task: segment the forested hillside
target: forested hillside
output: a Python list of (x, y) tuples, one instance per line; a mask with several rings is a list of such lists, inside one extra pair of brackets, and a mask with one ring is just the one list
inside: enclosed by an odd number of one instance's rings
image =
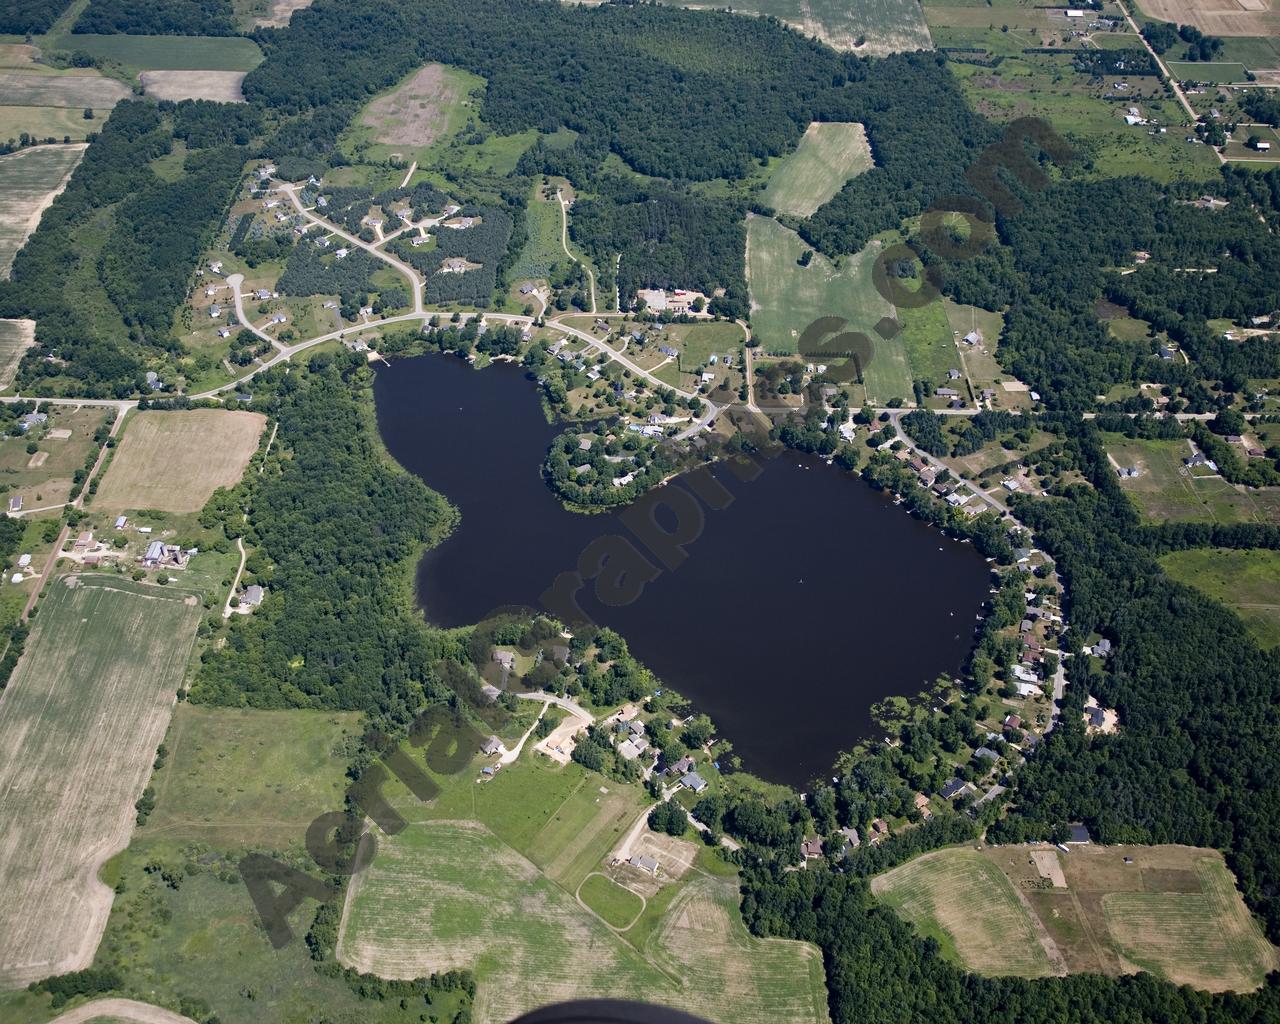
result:
[[(67, 378), (82, 395), (126, 397), (138, 388), (143, 354), (172, 348), (171, 323), (199, 257), (223, 217), (242, 172), (244, 151), (233, 147), (192, 150), (184, 160), (184, 175), (172, 182), (159, 179), (147, 162), (170, 151), (173, 141), (171, 118), (148, 102), (130, 101), (117, 105), (102, 132), (14, 261), (10, 281), (0, 281), (0, 316), (36, 318), (38, 351), (22, 363), (20, 385), (50, 387), (54, 378)], [(57, 363), (37, 356), (52, 355)]]
[(230, 0), (90, 0), (89, 5), (73, 26), (73, 33), (108, 34), (228, 36), (238, 33)]

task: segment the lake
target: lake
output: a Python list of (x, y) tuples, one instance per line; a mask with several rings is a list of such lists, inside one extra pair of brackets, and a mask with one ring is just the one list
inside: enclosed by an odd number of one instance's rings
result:
[[(743, 480), (723, 466), (712, 472), (732, 500), (706, 512), (702, 530), (684, 548), (687, 557), (671, 571), (648, 553), (655, 575), (629, 603), (597, 601), (588, 582), (580, 606), (595, 621), (619, 631), (637, 657), (664, 681), (709, 714), (750, 770), (767, 779), (800, 787), (828, 771), (835, 756), (874, 729), (868, 708), (889, 695), (915, 695), (942, 673), (957, 673), (972, 645), (975, 616), (988, 596), (989, 567), (976, 551), (917, 521), (859, 480), (816, 458), (785, 452), (766, 462), (755, 479)], [(393, 457), (460, 508), (461, 524), (449, 538), (424, 556), (417, 573), (417, 598), (428, 620), (446, 628), (476, 622), (504, 605), (538, 606), (559, 575), (575, 569), (585, 548), (607, 536), (623, 537), (643, 551), (621, 512), (585, 516), (564, 510), (540, 477), (540, 466), (558, 429), (544, 421), (535, 387), (518, 367), (498, 363), (478, 372), (456, 357), (432, 355), (397, 361), (377, 371), (375, 390), (379, 431)], [(677, 516), (664, 511), (655, 518), (663, 532), (678, 529)], [(683, 476), (654, 494), (680, 487), (682, 496), (690, 494)]]

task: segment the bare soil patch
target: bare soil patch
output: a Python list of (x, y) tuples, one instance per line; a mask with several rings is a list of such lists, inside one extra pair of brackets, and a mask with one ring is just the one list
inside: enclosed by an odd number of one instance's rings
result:
[(111, 509), (134, 509), (149, 508), (177, 512), (193, 512), (202, 508), (217, 487), (232, 487), (238, 482), (256, 449), (267, 417), (246, 411), (204, 409), (174, 412), (152, 411), (138, 413), (130, 422), (97, 494), (97, 505)]
[(294, 12), (310, 6), (312, 0), (274, 0), (269, 17), (257, 20), (255, 24), (261, 27), (286, 27)]
[(185, 99), (202, 99), (220, 102), (245, 102), (241, 88), (245, 72), (200, 70), (153, 70), (142, 72), (139, 77), (143, 85), (145, 94), (160, 100), (179, 101)]
[(447, 124), (447, 110), (458, 98), (456, 87), (445, 74), (441, 65), (431, 64), (421, 69), (408, 81), (393, 92), (371, 102), (361, 116), (361, 123), (374, 130), (375, 141), (385, 144), (423, 147), (430, 144), (441, 135)]

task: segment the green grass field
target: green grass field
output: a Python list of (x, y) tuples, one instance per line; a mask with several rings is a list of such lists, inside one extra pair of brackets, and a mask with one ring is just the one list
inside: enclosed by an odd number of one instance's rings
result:
[(34, 632), (0, 704), (0, 813), (5, 821), (7, 841), (0, 841), (0, 874), (8, 896), (0, 905), (0, 982), (24, 981), (88, 965), (111, 906), (110, 892), (93, 879), (104, 858), (126, 845), (134, 823), (134, 802), (142, 793), (184, 675), (200, 613), (199, 601), (179, 590), (151, 587), (106, 575), (73, 575), (55, 581), (40, 605)]
[(558, 200), (543, 200), (541, 182), (535, 182), (526, 211), (526, 228), (528, 237), (508, 277), (513, 281), (546, 279), (552, 266), (569, 260), (561, 246), (562, 231), (562, 220)]
[(118, 62), (130, 75), (145, 70), (188, 70), (249, 71), (262, 61), (263, 55), (255, 43), (244, 37), (213, 37), (183, 36), (178, 46), (170, 36), (76, 34), (63, 36), (56, 41), (60, 48), (86, 51), (93, 56)]
[(1223, 46), (1219, 54), (1224, 60), (1240, 62), (1251, 69), (1264, 69), (1280, 67), (1280, 38), (1272, 37), (1229, 37), (1223, 39)]
[(683, 371), (692, 372), (707, 364), (711, 355), (731, 355), (737, 358), (737, 354), (745, 340), (742, 328), (734, 323), (721, 322), (689, 325), (672, 325), (665, 330), (667, 341), (663, 344), (670, 344), (680, 351), (678, 363)]
[(473, 967), (478, 977), (475, 1019), (486, 1024), (508, 1020), (534, 1006), (569, 998), (641, 998), (687, 1009), (721, 1022), (826, 1021), (827, 1015), (821, 960), (814, 948), (799, 943), (751, 938), (737, 918), (737, 891), (732, 881), (700, 877), (679, 893), (642, 954), (487, 829), (475, 822), (444, 821), (411, 827), (381, 845), (373, 865), (360, 876), (344, 922), (341, 956), (347, 963), (390, 976), (405, 976), (456, 967)]
[(587, 877), (578, 890), (578, 898), (615, 928), (625, 928), (633, 923), (644, 908), (644, 901), (639, 895), (622, 887), (605, 875), (596, 873)]
[(753, 332), (766, 352), (795, 352), (803, 330), (821, 317), (838, 317), (846, 321), (843, 331), (859, 331), (876, 340), (873, 357), (865, 369), (866, 388), (874, 401), (886, 401), (893, 397), (909, 398), (912, 393), (906, 350), (900, 337), (884, 343), (873, 330), (882, 317), (895, 315), (894, 307), (877, 292), (871, 276), (878, 243), (874, 243), (854, 257), (846, 257), (838, 269), (822, 255), (815, 253), (808, 267), (798, 266), (798, 260), (807, 247), (797, 235), (770, 218), (750, 217), (747, 224), (747, 270), (751, 291)]
[[(893, 52), (933, 48), (920, 4), (915, 0), (748, 0), (744, 5), (735, 4), (733, 8), (737, 12), (775, 17), (837, 49), (854, 50), (861, 55), (882, 55)], [(692, 7), (715, 6), (709, 3), (682, 3), (675, 5)]]
[(1236, 83), (1245, 81), (1247, 72), (1244, 64), (1235, 62), (1204, 62), (1166, 61), (1170, 71), (1179, 81), (1194, 81), (1213, 84), (1220, 83)]
[(153, 779), (158, 805), (145, 826), (146, 837), (179, 837), (207, 842), (223, 849), (259, 846), (282, 848), (301, 841), (310, 822), (321, 813), (342, 808), (347, 781), (345, 771), (361, 725), (357, 713), (206, 708), (184, 703), (177, 708), (165, 742), (169, 752), (167, 762)]
[(809, 125), (796, 150), (783, 161), (773, 173), (762, 198), (764, 204), (780, 212), (802, 218), (809, 217), (836, 194), (851, 178), (873, 166), (869, 147), (863, 127), (855, 123), (824, 123), (814, 122)]
[(945, 956), (976, 972), (989, 975), (1009, 975), (1034, 978), (1053, 974), (1046, 952), (1039, 943), (1033, 921), (1010, 881), (987, 859), (970, 849), (949, 849), (921, 856), (873, 880), (872, 890), (881, 901), (914, 925), (922, 935), (937, 939)]
[[(74, 169), (83, 155), (83, 147), (46, 146), (22, 150), (0, 158), (0, 277), (7, 277), (16, 254), (37, 222), (37, 214), (48, 199), (50, 192), (58, 188)], [(8, 137), (0, 127), (0, 137)], [(1, 119), (5, 108), (0, 108)], [(12, 328), (7, 334), (12, 337)]]
[(50, 106), (0, 105), (0, 140), (16, 140), (25, 132), (42, 141), (51, 137), (61, 144), (68, 136), (72, 142), (83, 142), (88, 133), (100, 130), (110, 113), (110, 107), (93, 108), (93, 118), (85, 120), (82, 109)]
[(1243, 620), (1259, 644), (1266, 648), (1280, 647), (1280, 552), (1265, 550), (1190, 549), (1167, 554), (1160, 560), (1165, 570), (1173, 579), (1197, 588), (1235, 611)]

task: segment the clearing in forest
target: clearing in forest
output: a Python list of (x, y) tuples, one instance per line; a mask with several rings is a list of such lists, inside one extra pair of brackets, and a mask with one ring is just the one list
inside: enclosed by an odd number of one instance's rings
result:
[(371, 101), (360, 115), (359, 125), (371, 130), (372, 141), (390, 146), (398, 146), (414, 150), (428, 146), (437, 139), (453, 132), (461, 125), (467, 94), (477, 79), (457, 69), (437, 64), (430, 64), (415, 72), (392, 91)]
[(860, 332), (873, 340), (871, 359), (863, 366), (868, 400), (882, 404), (892, 398), (912, 398), (911, 376), (905, 344), (900, 336), (884, 341), (874, 330), (881, 318), (895, 316), (896, 308), (875, 289), (872, 271), (881, 244), (873, 242), (860, 253), (840, 259), (838, 267), (820, 253), (813, 253), (805, 267), (799, 263), (808, 247), (797, 234), (771, 218), (750, 216), (747, 223), (746, 262), (751, 298), (753, 335), (766, 353), (796, 353), (801, 336), (811, 324), (828, 317), (833, 331)]
[(951, 848), (920, 857), (874, 880), (872, 890), (923, 933), (939, 938), (945, 955), (969, 969), (988, 975), (1027, 974), (1028, 964), (1052, 965), (1053, 973), (1099, 973), (1115, 976), (1145, 970), (1172, 982), (1214, 992), (1255, 990), (1280, 960), (1248, 910), (1219, 851), (1181, 846), (1106, 846), (1073, 844), (1065, 854), (1044, 843), (983, 848)]
[(1014, 887), (994, 864), (972, 849), (951, 849), (923, 855), (873, 880), (872, 892), (901, 916), (915, 925), (920, 934), (937, 939), (945, 955), (980, 973), (1034, 978), (1055, 974), (1045, 948), (1039, 943), (1033, 919)]
[(0, 157), (0, 277), (7, 278), (15, 256), (38, 225), (44, 211), (63, 188), (84, 153), (86, 146), (79, 144), (30, 147)]
[[(932, 42), (920, 3), (916, 0), (745, 0), (732, 6), (736, 12), (774, 17), (838, 50), (853, 51), (862, 56), (882, 56), (890, 53), (933, 48)], [(714, 3), (687, 3), (676, 0), (663, 0), (684, 7), (720, 8)]]
[(128, 843), (135, 819), (134, 802), (142, 795), (184, 674), (201, 610), (196, 599), (180, 591), (134, 583), (114, 576), (74, 575), (57, 580), (44, 600), (24, 655), (0, 701), (0, 857), (0, 885), (6, 895), (0, 903), (0, 988), (89, 966), (108, 917), (113, 894), (96, 876), (100, 865)]
[(808, 218), (839, 192), (850, 179), (873, 166), (870, 150), (863, 126), (858, 123), (836, 122), (813, 122), (808, 127), (795, 152), (785, 159), (773, 174), (762, 197), (764, 204), (779, 212), (802, 218)]
[(473, 968), (478, 980), (475, 1021), (496, 1024), (538, 1006), (570, 998), (615, 997), (661, 1002), (730, 1024), (771, 1024), (775, 1020), (824, 1022), (828, 1020), (822, 961), (817, 949), (805, 943), (751, 937), (737, 916), (737, 889), (730, 880), (704, 877), (688, 884), (665, 913), (643, 955), (524, 858), (476, 821), (439, 821), (412, 825), (392, 839), (381, 838), (374, 863), (352, 882), (338, 952), (342, 963), (386, 977), (412, 977), (453, 968)]
[(1159, 559), (1165, 570), (1173, 579), (1196, 588), (1235, 611), (1261, 646), (1270, 649), (1280, 646), (1280, 552), (1264, 549), (1233, 550), (1210, 548), (1200, 548), (1172, 552)]
[(186, 99), (200, 99), (226, 103), (245, 102), (241, 88), (246, 72), (202, 70), (150, 70), (142, 72), (140, 79), (146, 95), (161, 100), (180, 101)]
[(238, 482), (256, 449), (267, 417), (246, 411), (202, 409), (185, 411), (149, 411), (137, 413), (129, 423), (96, 495), (97, 505), (111, 509), (153, 509), (176, 512), (193, 512), (202, 508), (217, 487), (232, 487)]

